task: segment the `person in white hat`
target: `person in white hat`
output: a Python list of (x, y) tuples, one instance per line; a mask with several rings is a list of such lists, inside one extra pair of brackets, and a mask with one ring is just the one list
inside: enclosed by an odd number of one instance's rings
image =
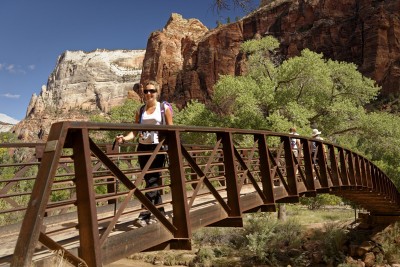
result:
[(312, 136), (313, 138), (323, 140), (319, 135), (323, 132), (321, 132), (317, 129), (313, 129), (312, 132)]
[[(317, 148), (317, 144), (316, 142), (312, 142), (312, 159), (314, 164), (316, 164), (318, 163), (318, 159), (316, 157)], [(319, 135), (323, 132), (321, 132), (317, 129), (313, 129), (312, 132), (312, 138), (320, 140), (323, 140), (323, 138)], [(322, 147), (323, 149), (323, 146)]]
[[(296, 138), (291, 138), (290, 140), (292, 149), (295, 156), (297, 159), (299, 152), (300, 144), (300, 140)], [(289, 130), (289, 134), (295, 135), (299, 135), (295, 127), (291, 127)]]

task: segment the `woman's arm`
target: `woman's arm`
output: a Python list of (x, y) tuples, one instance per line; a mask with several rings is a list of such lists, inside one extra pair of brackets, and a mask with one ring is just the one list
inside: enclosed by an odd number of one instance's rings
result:
[[(117, 142), (119, 143), (123, 143), (124, 141), (128, 141), (134, 139), (137, 133), (137, 132), (130, 131), (127, 135), (120, 135), (116, 137)], [(135, 123), (139, 123), (140, 112), (140, 108), (139, 111), (136, 112), (135, 117)]]

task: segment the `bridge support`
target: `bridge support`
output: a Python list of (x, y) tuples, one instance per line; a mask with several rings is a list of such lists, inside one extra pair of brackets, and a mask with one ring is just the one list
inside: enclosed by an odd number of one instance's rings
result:
[(363, 213), (359, 213), (358, 216), (360, 220), (364, 223), (371, 225), (385, 225), (394, 223), (398, 221), (400, 221), (400, 214), (396, 215), (378, 214)]
[(214, 227), (243, 227), (243, 221), (242, 217), (230, 217), (222, 220), (209, 225), (209, 226)]
[(187, 238), (175, 238), (173, 239), (155, 246), (145, 250), (143, 251), (158, 251), (167, 249), (176, 250), (192, 250), (191, 239)]
[(276, 212), (277, 210), (276, 205), (274, 204), (266, 204), (250, 209), (249, 209), (243, 212), (243, 213), (247, 213), (262, 212)]

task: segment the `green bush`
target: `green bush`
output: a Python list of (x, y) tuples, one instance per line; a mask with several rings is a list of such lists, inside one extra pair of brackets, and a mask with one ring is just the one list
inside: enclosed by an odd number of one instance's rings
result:
[(244, 229), (240, 228), (232, 228), (210, 227), (202, 228), (197, 231), (193, 233), (193, 240), (197, 245), (202, 246), (207, 246), (209, 245), (214, 247), (217, 246), (226, 246), (236, 248), (241, 247), (244, 242), (245, 242), (245, 238), (243, 234)]
[(382, 233), (382, 247), (385, 253), (385, 259), (386, 259), (388, 263), (392, 264), (393, 263), (399, 263), (400, 261), (400, 246), (399, 241), (400, 243), (400, 222), (396, 222), (393, 226), (388, 228), (387, 230)]
[(343, 250), (344, 245), (348, 239), (346, 231), (339, 225), (334, 223), (327, 223), (322, 230), (316, 230), (313, 235), (311, 239), (317, 240), (321, 243), (319, 249), (322, 251), (323, 259), (327, 264), (337, 264), (344, 261), (345, 257)]
[[(248, 220), (244, 226), (246, 231), (246, 237), (247, 243), (246, 248), (253, 254), (248, 257), (253, 257), (260, 263), (266, 263), (274, 266), (278, 266), (283, 263), (280, 261), (286, 261), (290, 258), (300, 256), (298, 255), (288, 255), (301, 247), (302, 231), (302, 227), (297, 220), (291, 219), (284, 222), (279, 222), (268, 214), (264, 214), (254, 214), (250, 215)], [(289, 262), (284, 263), (288, 264)]]
[(304, 197), (300, 198), (300, 203), (307, 206), (310, 210), (313, 210), (323, 208), (324, 206), (333, 205), (337, 205), (341, 203), (342, 199), (339, 197), (333, 195), (325, 194), (320, 194), (315, 197)]
[[(208, 266), (212, 266), (213, 258), (214, 260), (215, 256), (213, 249), (206, 247), (205, 248), (201, 248), (199, 249), (195, 258), (193, 261), (195, 264), (195, 266)], [(200, 265), (199, 264), (200, 262)]]

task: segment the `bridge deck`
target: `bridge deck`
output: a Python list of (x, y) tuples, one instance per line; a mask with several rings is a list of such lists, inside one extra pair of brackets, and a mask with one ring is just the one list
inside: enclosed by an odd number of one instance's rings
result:
[[(166, 236), (166, 242), (174, 237), (162, 224), (156, 223), (142, 227), (134, 223), (141, 205), (139, 201), (133, 200), (126, 210), (128, 213), (120, 217), (113, 230), (110, 235), (110, 240), (105, 245), (103, 249), (104, 261), (102, 263), (107, 264), (137, 252), (146, 250), (160, 244), (161, 239), (148, 238), (148, 236), (158, 232), (157, 237)], [(57, 215), (44, 220), (44, 224), (49, 235), (53, 240), (61, 244), (73, 253), (78, 255), (79, 241), (79, 230), (76, 228), (78, 219), (77, 212), (67, 214)], [(213, 197), (208, 194), (195, 199), (190, 215), (191, 227), (193, 231), (199, 228), (208, 226), (221, 220), (227, 218), (226, 212), (221, 208)], [(13, 255), (21, 224), (17, 224), (0, 227), (0, 234), (3, 244), (0, 248), (0, 266), (9, 266)], [(241, 204), (245, 211), (259, 206), (262, 202), (259, 196), (255, 195), (251, 187), (247, 185), (243, 188), (241, 196)], [(36, 251), (33, 257), (33, 261), (39, 261), (54, 254), (45, 247), (41, 246)], [(98, 216), (106, 218), (114, 215), (114, 205), (108, 205), (98, 208)], [(100, 233), (106, 229), (109, 221), (98, 224)], [(167, 205), (166, 213), (170, 221), (172, 220), (172, 210)], [(165, 202), (171, 202), (171, 194), (167, 194), (162, 197)], [(221, 196), (226, 200), (226, 193), (222, 193)], [(122, 244), (121, 239), (125, 241)]]

